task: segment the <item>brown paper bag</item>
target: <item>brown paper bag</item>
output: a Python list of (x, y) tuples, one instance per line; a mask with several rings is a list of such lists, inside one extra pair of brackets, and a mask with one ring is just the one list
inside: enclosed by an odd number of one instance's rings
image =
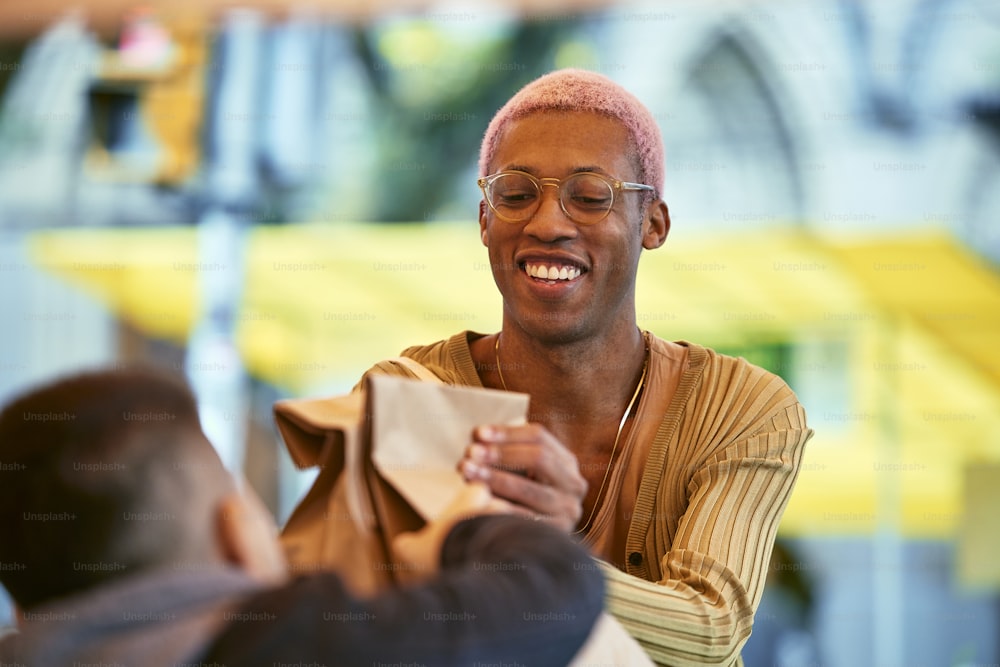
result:
[(400, 566), (391, 553), (391, 540), (402, 531), (420, 529), (426, 520), (436, 517), (464, 484), (456, 467), (471, 439), (472, 428), (483, 423), (520, 424), (526, 420), (528, 395), (477, 388), (451, 386), (384, 375), (369, 375), (363, 393), (323, 399), (296, 399), (277, 402), (274, 409), (277, 425), (294, 462), (301, 468), (320, 466), (320, 473), (309, 491), (293, 512), (282, 533), (282, 542), (293, 571), (332, 569), (338, 572), (356, 594), (369, 594), (391, 585)]
[[(365, 392), (323, 399), (296, 399), (277, 402), (274, 409), (277, 424), (294, 462), (301, 468), (320, 466), (320, 473), (287, 522), (281, 538), (293, 571), (336, 570), (357, 595), (371, 594), (392, 585), (397, 567), (388, 545), (399, 531), (420, 528), (425, 521), (437, 516), (464, 483), (456, 469), (474, 427), (484, 423), (523, 424), (528, 408), (528, 395), (374, 375), (367, 379)], [(590, 637), (571, 664), (575, 667), (600, 664), (621, 667), (653, 666), (649, 658), (614, 618), (603, 612)], [(397, 362), (425, 381), (430, 371), (402, 357)]]

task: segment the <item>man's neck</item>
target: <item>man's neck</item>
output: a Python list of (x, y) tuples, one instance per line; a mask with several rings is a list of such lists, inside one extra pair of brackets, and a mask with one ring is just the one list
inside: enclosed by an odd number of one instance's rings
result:
[(514, 327), (505, 327), (497, 339), (492, 339), (494, 356), (492, 365), (498, 368), (501, 388), (529, 393), (531, 397), (531, 420), (543, 423), (552, 431), (565, 430), (565, 421), (571, 421), (581, 427), (612, 422), (616, 425), (634, 392), (644, 365), (645, 347), (642, 332), (632, 323), (607, 334), (570, 342), (548, 342), (537, 339)]

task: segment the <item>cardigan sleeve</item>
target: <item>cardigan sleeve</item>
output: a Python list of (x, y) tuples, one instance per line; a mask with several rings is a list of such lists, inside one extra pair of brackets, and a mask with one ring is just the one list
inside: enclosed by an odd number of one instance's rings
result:
[[(655, 516), (643, 555), (653, 580), (649, 582), (606, 565), (608, 608), (658, 663), (673, 665), (739, 665), (739, 652), (750, 634), (754, 614), (761, 597), (778, 524), (793, 488), (805, 443), (813, 433), (806, 427), (804, 412), (797, 401), (773, 411), (769, 420), (697, 462), (684, 490), (687, 504), (668, 543), (657, 543), (665, 539)], [(655, 507), (663, 509), (662, 496)], [(636, 553), (629, 558), (638, 562)]]

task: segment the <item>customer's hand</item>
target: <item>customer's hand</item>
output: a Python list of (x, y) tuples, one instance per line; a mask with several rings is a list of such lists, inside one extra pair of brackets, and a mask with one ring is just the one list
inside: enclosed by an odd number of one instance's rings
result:
[(484, 514), (499, 513), (508, 513), (512, 511), (510, 504), (493, 496), (486, 484), (474, 482), (466, 485), (456, 496), (440, 516), (430, 521), (421, 530), (399, 534), (393, 541), (392, 548), (399, 567), (400, 580), (404, 583), (414, 583), (430, 577), (437, 573), (439, 569), (441, 548), (448, 533), (455, 524), (464, 519)]

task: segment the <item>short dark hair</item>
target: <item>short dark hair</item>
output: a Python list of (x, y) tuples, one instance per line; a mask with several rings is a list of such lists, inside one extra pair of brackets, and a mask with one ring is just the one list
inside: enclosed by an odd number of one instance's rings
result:
[(0, 522), (5, 533), (0, 543), (0, 580), (20, 607), (27, 608), (95, 586), (112, 578), (188, 556), (195, 541), (204, 539), (203, 531), (193, 530), (189, 520), (206, 493), (219, 493), (224, 467), (201, 430), (196, 404), (189, 388), (179, 379), (147, 369), (89, 372), (48, 384), (12, 401), (0, 414)]

